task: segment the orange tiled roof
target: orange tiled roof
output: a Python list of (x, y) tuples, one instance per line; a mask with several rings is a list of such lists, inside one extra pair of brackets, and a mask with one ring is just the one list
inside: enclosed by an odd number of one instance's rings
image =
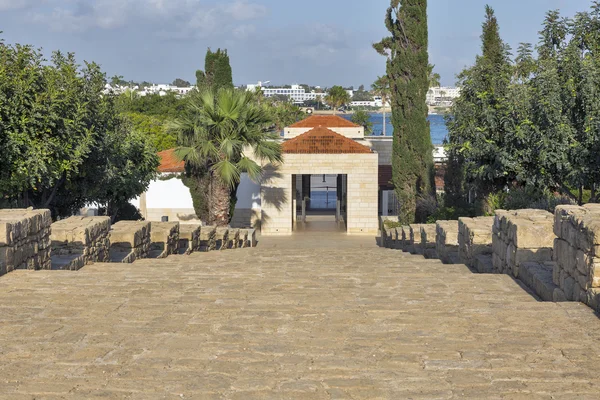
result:
[(177, 158), (175, 154), (175, 149), (170, 149), (158, 153), (160, 160), (160, 164), (157, 170), (162, 173), (176, 173), (185, 171), (185, 163)]
[(283, 153), (292, 154), (360, 154), (372, 153), (371, 149), (365, 146), (360, 144), (353, 140), (323, 127), (318, 127), (283, 143), (282, 148)]
[(307, 118), (294, 124), (289, 126), (291, 128), (314, 128), (318, 127), (335, 128), (359, 128), (359, 126), (343, 118), (338, 116), (320, 115), (315, 115)]

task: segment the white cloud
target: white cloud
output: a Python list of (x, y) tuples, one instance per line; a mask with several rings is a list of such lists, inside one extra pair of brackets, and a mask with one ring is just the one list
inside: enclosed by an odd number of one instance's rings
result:
[(40, 3), (44, 3), (44, 1), (28, 0), (0, 0), (0, 11), (5, 11), (22, 9), (30, 7), (35, 5), (39, 5)]
[(243, 1), (235, 1), (234, 3), (224, 6), (226, 13), (236, 20), (242, 21), (249, 20), (257, 19), (266, 16), (267, 12), (267, 8), (265, 6), (253, 3), (251, 3), (241, 0)]
[[(91, 29), (113, 29), (133, 25), (137, 28), (149, 27), (160, 36), (175, 38), (203, 38), (232, 32), (237, 37), (246, 37), (252, 30), (248, 24), (239, 27), (239, 21), (247, 21), (259, 19), (266, 15), (268, 11), (265, 6), (245, 0), (239, 0), (209, 4), (205, 1), (197, 0), (48, 0), (52, 3), (49, 10), (39, 10), (33, 13), (33, 21), (43, 23), (58, 31), (83, 31)], [(3, 3), (11, 0), (0, 0), (0, 8)], [(29, 0), (13, 0), (24, 2)]]

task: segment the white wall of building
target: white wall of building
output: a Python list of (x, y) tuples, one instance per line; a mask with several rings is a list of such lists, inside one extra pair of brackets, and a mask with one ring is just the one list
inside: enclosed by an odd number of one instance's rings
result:
[(237, 199), (236, 208), (243, 209), (253, 209), (260, 210), (261, 206), (260, 184), (255, 182), (250, 179), (246, 173), (242, 173), (239, 185), (237, 191)]
[(146, 208), (169, 208), (184, 209), (193, 208), (193, 203), (189, 189), (183, 183), (181, 179), (174, 178), (167, 180), (156, 180), (151, 183), (146, 194)]
[(445, 102), (452, 101), (460, 96), (461, 89), (457, 87), (433, 87), (429, 89), (426, 98), (426, 100), (429, 105), (439, 104)]

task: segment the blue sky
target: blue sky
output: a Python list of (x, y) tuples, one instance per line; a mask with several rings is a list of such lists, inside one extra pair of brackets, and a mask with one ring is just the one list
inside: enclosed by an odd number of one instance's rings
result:
[[(138, 81), (169, 82), (178, 77), (193, 81), (195, 69), (202, 68), (206, 48), (226, 47), (231, 57), (235, 84), (246, 84), (269, 80), (275, 83), (305, 83), (322, 86), (371, 84), (385, 69), (385, 59), (373, 51), (370, 45), (387, 34), (383, 22), (389, 0), (98, 0), (0, 0), (0, 29), (6, 42), (32, 44), (48, 53), (52, 50), (73, 51), (79, 60), (97, 61), (110, 76), (117, 74)], [(496, 10), (503, 37), (515, 50), (519, 42), (535, 42), (546, 10), (559, 8), (566, 17), (589, 8), (592, 0), (429, 0), (430, 58), (445, 85), (454, 85), (456, 75), (464, 66), (472, 64), (480, 49), (480, 35), (485, 3), (490, 4)]]

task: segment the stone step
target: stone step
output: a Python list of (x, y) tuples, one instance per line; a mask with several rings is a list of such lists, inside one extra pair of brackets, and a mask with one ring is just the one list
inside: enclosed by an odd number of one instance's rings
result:
[(553, 266), (548, 264), (531, 262), (533, 263), (525, 263), (520, 265), (519, 272), (519, 280), (521, 281), (537, 295), (542, 301), (554, 301), (554, 290), (559, 288), (553, 282), (552, 273), (553, 275)]

